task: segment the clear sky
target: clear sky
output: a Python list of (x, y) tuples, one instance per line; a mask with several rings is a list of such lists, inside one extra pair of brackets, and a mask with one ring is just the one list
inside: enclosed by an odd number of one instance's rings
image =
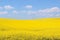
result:
[(60, 0), (0, 0), (0, 18), (11, 18), (24, 19), (29, 19), (40, 18), (53, 17), (60, 17)]

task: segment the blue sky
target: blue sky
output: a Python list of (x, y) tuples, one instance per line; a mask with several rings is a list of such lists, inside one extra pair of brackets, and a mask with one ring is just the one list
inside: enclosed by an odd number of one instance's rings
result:
[(60, 17), (60, 0), (0, 0), (0, 18), (11, 18), (24, 19), (29, 19), (40, 18), (53, 17)]

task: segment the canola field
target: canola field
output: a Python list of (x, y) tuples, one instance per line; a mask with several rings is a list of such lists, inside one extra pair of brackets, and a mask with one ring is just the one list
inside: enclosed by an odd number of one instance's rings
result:
[(0, 40), (60, 40), (60, 18), (48, 18), (38, 19), (26, 20), (22, 20), (12, 19), (0, 18)]

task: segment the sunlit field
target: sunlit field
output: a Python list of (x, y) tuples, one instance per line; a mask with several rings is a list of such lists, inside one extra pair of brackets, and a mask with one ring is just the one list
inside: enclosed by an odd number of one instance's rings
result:
[(26, 20), (22, 20), (10, 19), (0, 18), (0, 40), (60, 40), (60, 18), (48, 18), (38, 19)]

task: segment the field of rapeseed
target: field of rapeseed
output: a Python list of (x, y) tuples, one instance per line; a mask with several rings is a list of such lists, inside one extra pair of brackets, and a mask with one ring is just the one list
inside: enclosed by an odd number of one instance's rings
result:
[(55, 19), (49, 18), (51, 19), (39, 19), (35, 20), (37, 19), (33, 20), (21, 20), (7, 19), (0, 19), (0, 40), (60, 40), (60, 19), (58, 18), (53, 18)]

